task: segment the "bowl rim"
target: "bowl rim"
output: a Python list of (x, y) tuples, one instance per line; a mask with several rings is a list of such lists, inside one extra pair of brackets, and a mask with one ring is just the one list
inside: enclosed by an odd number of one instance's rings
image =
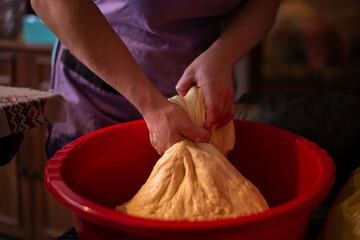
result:
[(60, 150), (49, 160), (45, 169), (45, 187), (60, 203), (74, 214), (89, 221), (106, 227), (128, 231), (135, 230), (168, 231), (192, 231), (225, 228), (242, 228), (246, 229), (263, 227), (272, 225), (285, 220), (299, 213), (304, 214), (304, 209), (312, 208), (308, 211), (308, 215), (312, 209), (323, 201), (329, 193), (335, 181), (335, 167), (332, 159), (325, 150), (320, 148), (317, 144), (289, 131), (276, 127), (270, 125), (243, 120), (233, 119), (244, 124), (255, 125), (258, 127), (275, 128), (279, 131), (293, 135), (297, 144), (301, 144), (311, 149), (321, 162), (320, 174), (312, 186), (303, 193), (295, 198), (291, 200), (273, 207), (265, 211), (247, 216), (242, 216), (234, 218), (202, 221), (173, 221), (143, 218), (129, 215), (101, 205), (86, 199), (72, 190), (64, 181), (61, 175), (61, 170), (62, 162), (67, 158), (69, 153), (78, 145), (96, 135), (105, 133), (121, 127), (126, 127), (129, 125), (144, 124), (144, 120), (139, 120), (118, 124), (100, 129), (83, 136), (66, 145)]

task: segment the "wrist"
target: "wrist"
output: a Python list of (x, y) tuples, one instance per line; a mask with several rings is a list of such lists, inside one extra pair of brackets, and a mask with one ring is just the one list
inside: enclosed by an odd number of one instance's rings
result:
[(232, 48), (230, 44), (229, 45), (226, 41), (219, 39), (217, 39), (208, 50), (209, 51), (216, 56), (217, 56), (218, 61), (220, 62), (222, 66), (227, 67), (230, 69), (233, 69), (240, 59), (240, 57), (236, 56), (236, 50)]
[(137, 108), (146, 121), (149, 115), (150, 116), (157, 113), (157, 112), (161, 111), (163, 111), (159, 109), (164, 109), (169, 103), (169, 102), (161, 93), (156, 90), (156, 94), (149, 94), (148, 97), (144, 96), (143, 94), (141, 97), (141, 103), (138, 104)]

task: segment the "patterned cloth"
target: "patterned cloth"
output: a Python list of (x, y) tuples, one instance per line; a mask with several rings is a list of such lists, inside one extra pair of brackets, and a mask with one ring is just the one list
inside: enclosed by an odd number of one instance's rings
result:
[(66, 102), (63, 97), (59, 94), (23, 88), (10, 87), (0, 86), (0, 137), (3, 137), (17, 133), (21, 133), (28, 129), (31, 129), (39, 126), (66, 120)]

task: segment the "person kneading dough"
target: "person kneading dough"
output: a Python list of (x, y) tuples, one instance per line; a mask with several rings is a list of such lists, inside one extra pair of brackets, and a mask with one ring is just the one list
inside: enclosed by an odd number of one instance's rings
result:
[[(211, 143), (199, 143), (186, 139), (181, 140), (168, 149), (162, 157), (158, 160), (146, 182), (132, 199), (115, 209), (134, 216), (166, 220), (190, 220), (188, 221), (222, 219), (248, 215), (264, 211), (269, 208), (266, 201), (258, 189), (237, 170), (225, 157), (234, 146), (235, 140), (234, 124), (232, 120), (226, 125), (219, 129), (211, 129)], [(202, 128), (205, 121), (205, 104), (201, 88), (193, 86), (183, 98), (175, 96), (168, 100), (183, 107), (193, 121)]]

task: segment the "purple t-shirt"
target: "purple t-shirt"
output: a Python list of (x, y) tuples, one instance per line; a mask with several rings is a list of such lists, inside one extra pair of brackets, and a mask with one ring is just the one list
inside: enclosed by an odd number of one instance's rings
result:
[[(176, 95), (175, 85), (188, 65), (201, 53), (209, 47), (220, 34), (225, 22), (231, 17), (240, 5), (241, 0), (200, 0), (196, 1), (182, 0), (157, 0), (153, 1), (143, 0), (99, 0), (95, 2), (108, 21), (123, 41), (141, 68), (150, 80), (167, 98)], [(68, 103), (68, 116), (65, 123), (57, 123), (49, 127), (49, 135), (47, 145), (48, 156), (52, 156), (55, 152), (66, 144), (83, 135), (95, 130), (118, 123), (142, 118), (138, 111), (122, 96), (109, 91), (97, 83), (102, 80), (91, 81), (97, 76), (90, 76), (81, 64), (69, 53), (65, 46), (60, 43), (57, 48), (51, 80), (51, 88), (63, 95)]]

